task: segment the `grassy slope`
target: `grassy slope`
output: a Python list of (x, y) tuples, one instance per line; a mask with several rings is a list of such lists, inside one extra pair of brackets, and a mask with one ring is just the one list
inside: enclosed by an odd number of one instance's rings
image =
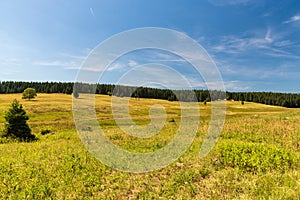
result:
[[(299, 155), (300, 110), (269, 106), (246, 102), (244, 106), (237, 102), (227, 102), (227, 112), (226, 121), (223, 132), (218, 144), (208, 156), (201, 160), (197, 156), (208, 125), (210, 106), (201, 104), (201, 120), (196, 139), (186, 154), (173, 164), (161, 170), (143, 174), (133, 174), (121, 172), (107, 167), (90, 155), (85, 149), (76, 133), (72, 117), (72, 99), (70, 95), (56, 94), (38, 94), (38, 99), (31, 101), (21, 100), (21, 93), (11, 95), (0, 95), (0, 130), (4, 127), (4, 113), (11, 101), (15, 98), (21, 102), (30, 117), (29, 125), (40, 140), (33, 143), (10, 143), (0, 144), (0, 199), (105, 199), (155, 198), (170, 199), (260, 199), (297, 199), (300, 195), (300, 175), (298, 161), (293, 161), (293, 166), (280, 161), (292, 161), (288, 157), (290, 151), (296, 159)], [(110, 103), (110, 97), (99, 95), (97, 99), (97, 115), (106, 134), (114, 143), (128, 150), (141, 152), (154, 150), (162, 147), (172, 138), (172, 134), (178, 127), (177, 123), (180, 115), (178, 103), (159, 100), (145, 99), (132, 99), (130, 112), (135, 122), (139, 124), (149, 124), (148, 109), (154, 104), (161, 104), (166, 108), (168, 115), (168, 121), (161, 133), (151, 139), (139, 140), (129, 137), (116, 127), (111, 114)], [(272, 152), (289, 152), (275, 161), (263, 156), (273, 157)], [(248, 154), (242, 154), (238, 157), (229, 153), (235, 151), (239, 152), (244, 148), (249, 148), (252, 153)], [(44, 129), (52, 130), (50, 134), (42, 136), (39, 132)]]

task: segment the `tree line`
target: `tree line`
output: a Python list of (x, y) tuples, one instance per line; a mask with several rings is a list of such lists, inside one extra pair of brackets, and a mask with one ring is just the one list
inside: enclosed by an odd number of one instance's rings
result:
[(270, 105), (281, 106), (291, 108), (300, 108), (300, 94), (298, 93), (286, 93), (266, 92), (226, 92), (226, 100), (244, 101), (259, 103)]
[(73, 90), (73, 87), (74, 83), (70, 82), (64, 83), (66, 82), (26, 82), (2, 81), (4, 82), (0, 82), (0, 93), (3, 94), (17, 93), (21, 93), (27, 88), (33, 88), (39, 93), (59, 93), (72, 94)]
[(225, 93), (217, 91), (199, 90), (174, 90), (153, 88), (145, 87), (123, 86), (116, 85), (110, 84), (96, 84), (78, 83), (74, 84), (73, 82), (24, 82), (4, 81), (0, 83), (0, 94), (21, 93), (28, 88), (34, 88), (37, 93), (62, 93), (66, 94), (79, 93), (90, 93), (110, 95), (125, 97), (146, 98), (163, 99), (173, 101), (181, 100), (182, 101), (198, 101), (202, 102), (207, 101), (221, 99), (225, 99)]
[(108, 84), (98, 84), (78, 83), (74, 84), (73, 82), (24, 82), (4, 81), (0, 83), (0, 94), (17, 93), (22, 93), (27, 88), (34, 88), (39, 93), (56, 93), (73, 94), (88, 93), (111, 95), (123, 97), (148, 98), (161, 99), (172, 101), (194, 101), (205, 102), (224, 99), (245, 102), (243, 101), (261, 103), (263, 104), (280, 106), (292, 108), (300, 108), (300, 94), (292, 93), (261, 92), (227, 92), (202, 90), (176, 90), (153, 88), (145, 87), (123, 86)]

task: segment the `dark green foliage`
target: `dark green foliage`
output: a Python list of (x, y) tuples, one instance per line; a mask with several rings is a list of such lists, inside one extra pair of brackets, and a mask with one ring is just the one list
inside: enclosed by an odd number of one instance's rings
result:
[(6, 81), (2, 81), (4, 82), (0, 82), (0, 93), (4, 94), (13, 93), (21, 93), (27, 88), (35, 88), (36, 92), (39, 93), (59, 93), (72, 94), (73, 90), (73, 87), (74, 83), (69, 82), (65, 83), (59, 82), (20, 82)]
[(171, 97), (168, 97), (168, 101), (175, 101), (176, 99), (177, 98), (173, 95), (169, 96)]
[(14, 100), (11, 105), (9, 109), (5, 114), (5, 118), (6, 122), (5, 127), (5, 137), (10, 137), (19, 139), (21, 141), (31, 141), (36, 139), (34, 135), (32, 133), (31, 135), (31, 130), (28, 125), (27, 121), (29, 118), (26, 113), (21, 104), (16, 100)]
[(208, 101), (212, 100), (223, 99), (225, 98), (225, 93), (217, 91), (199, 90), (194, 90), (196, 99), (193, 97), (190, 90), (175, 90), (176, 96), (174, 92), (168, 89), (163, 89), (143, 87), (125, 86), (121, 86), (109, 84), (98, 84), (76, 83), (76, 84), (69, 82), (70, 83), (54, 82), (18, 82), (8, 81), (6, 82), (0, 82), (0, 93), (19, 93), (23, 92), (27, 88), (35, 88), (37, 93), (62, 93), (69, 94), (73, 93), (76, 98), (78, 93), (88, 93), (105, 94), (118, 96), (123, 97), (148, 98), (161, 99), (173, 101), (178, 101), (178, 99), (181, 101), (197, 101), (197, 100), (202, 102), (207, 99)]
[(174, 92), (168, 89), (149, 88), (145, 87), (124, 86), (120, 86), (109, 84), (98, 84), (76, 83), (77, 91), (73, 91), (74, 83), (70, 82), (69, 83), (55, 82), (19, 82), (7, 81), (5, 82), (0, 82), (0, 93), (21, 93), (27, 88), (35, 88), (36, 92), (41, 93), (56, 93), (75, 94), (76, 97), (78, 93), (92, 93), (113, 95), (123, 97), (129, 97), (148, 98), (161, 99), (173, 101), (196, 101), (201, 102), (208, 101), (206, 102), (222, 99), (252, 102), (294, 108), (300, 108), (300, 94), (286, 93), (262, 92), (227, 92), (225, 93), (220, 91), (194, 90), (196, 99), (189, 94), (191, 94), (191, 90), (177, 90)]
[(35, 98), (37, 96), (36, 91), (34, 88), (28, 88), (24, 90), (23, 94), (22, 99), (28, 99), (29, 100)]
[(292, 93), (283, 93), (263, 92), (226, 92), (227, 100), (244, 101), (259, 103), (270, 105), (287, 107), (290, 108), (300, 108), (300, 94)]
[(52, 132), (48, 129), (45, 129), (41, 131), (41, 135), (45, 135), (50, 133)]

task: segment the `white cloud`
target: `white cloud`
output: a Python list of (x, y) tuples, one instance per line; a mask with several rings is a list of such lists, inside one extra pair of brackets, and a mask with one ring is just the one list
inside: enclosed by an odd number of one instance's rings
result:
[(164, 60), (166, 61), (170, 59), (174, 59), (174, 55), (172, 55), (172, 53), (161, 49), (157, 49), (153, 48), (147, 49), (148, 48), (144, 49), (136, 50), (133, 54), (129, 55), (133, 58), (141, 60), (141, 59), (146, 61), (150, 61), (151, 62), (157, 59), (158, 60)]
[(33, 62), (33, 65), (42, 66), (48, 66), (61, 67), (69, 69), (79, 69), (80, 65), (80, 63), (73, 61), (65, 61), (55, 60), (53, 61), (37, 61)]
[(273, 57), (283, 57), (296, 59), (300, 59), (300, 56), (294, 54), (288, 51), (284, 50), (285, 47), (290, 47), (294, 44), (290, 40), (286, 40), (282, 39), (282, 35), (277, 33), (273, 33), (269, 27), (266, 32), (262, 35), (262, 31), (256, 33), (252, 33), (252, 35), (246, 34), (242, 34), (239, 36), (231, 35), (227, 36), (223, 36), (220, 40), (219, 44), (210, 47), (212, 50), (212, 52), (230, 54), (241, 54), (248, 53), (251, 51), (259, 51), (259, 53)]
[(126, 67), (127, 66), (122, 63), (115, 63), (111, 65), (110, 64), (109, 68), (106, 69), (106, 71), (111, 71), (118, 70), (122, 69)]
[[(12, 76), (21, 72), (20, 69), (21, 64), (21, 60), (17, 59), (18, 58), (8, 57), (0, 57), (0, 69), (1, 67), (0, 75), (5, 76)], [(3, 78), (2, 76), (1, 79)]]
[(20, 62), (18, 59), (9, 57), (3, 57), (1, 58), (0, 56), (0, 66), (7, 67), (15, 66), (19, 66), (20, 65), (19, 61)]
[(232, 81), (230, 81), (224, 82), (224, 83), (226, 90), (235, 91), (241, 91), (250, 90), (251, 88), (250, 84), (249, 83), (236, 80)]
[(288, 20), (283, 22), (284, 23), (290, 23), (295, 22), (300, 20), (300, 15), (296, 15), (292, 17)]
[(151, 51), (146, 54), (148, 55), (143, 55), (143, 59), (144, 58), (146, 62), (156, 63), (165, 62), (186, 62), (185, 60), (181, 58), (176, 55), (171, 54), (171, 52), (165, 53), (166, 52), (155, 51)]
[(139, 64), (137, 62), (133, 60), (129, 60), (128, 65), (128, 66), (133, 67)]
[(141, 85), (150, 87), (155, 85), (159, 85), (166, 88), (176, 89), (189, 88), (190, 86), (197, 87), (199, 83), (199, 85), (203, 86), (203, 81), (201, 82), (194, 79), (190, 83), (190, 77), (188, 77), (167, 66), (159, 64), (148, 64), (144, 65), (140, 65), (133, 68), (127, 73), (120, 79), (118, 84), (125, 85)]
[[(129, 67), (134, 67), (138, 65), (138, 63), (137, 62), (133, 60), (129, 60), (128, 62), (120, 62), (122, 61), (112, 63), (105, 71), (116, 71), (116, 70), (118, 71), (127, 69)], [(102, 68), (101, 66), (101, 68), (104, 70), (103, 66)], [(98, 71), (100, 71), (99, 69)]]
[(233, 54), (240, 53), (247, 50), (254, 48), (265, 48), (267, 43), (269, 43), (265, 38), (261, 37), (262, 38), (256, 37), (248, 37), (228, 36), (224, 36), (221, 40), (220, 44), (213, 46), (212, 49), (216, 51), (221, 51), (225, 53), (229, 53)]
[(288, 45), (293, 45), (293, 43), (289, 40), (283, 40), (281, 41), (275, 42), (274, 45), (279, 47), (290, 46)]
[(21, 71), (17, 69), (13, 69), (9, 68), (11, 69), (6, 68), (2, 70), (1, 70), (0, 74), (5, 76), (9, 76), (21, 73)]
[(246, 60), (242, 61), (233, 59), (224, 59), (220, 61), (218, 61), (218, 65), (221, 72), (224, 77), (230, 77), (230, 78), (234, 77), (239, 79), (252, 80), (256, 80), (265, 81), (265, 79), (270, 79), (283, 78), (287, 79), (295, 77), (299, 77), (299, 73), (297, 71), (300, 62), (290, 61), (286, 61), (282, 63), (278, 63), (278, 65), (274, 65), (270, 64), (262, 65), (258, 68), (255, 64), (251, 63), (251, 60), (248, 64)]
[(70, 58), (75, 59), (83, 60), (86, 59), (86, 56), (78, 55), (76, 55), (68, 53), (63, 52), (59, 54), (61, 55), (61, 56)]
[(267, 31), (264, 39), (269, 43), (272, 43), (273, 41), (273, 39), (271, 37), (271, 31), (269, 28)]
[(287, 52), (281, 51), (275, 51), (275, 50), (272, 52), (267, 52), (264, 54), (274, 57), (288, 58), (293, 59), (300, 59), (300, 56), (292, 54)]
[(67, 69), (80, 69), (82, 63), (86, 58), (86, 56), (78, 55), (65, 52), (62, 52), (58, 54), (58, 58), (53, 60), (43, 60), (35, 61), (31, 64), (38, 66), (51, 67), (49, 66), (57, 67), (61, 67)]
[(271, 12), (267, 12), (262, 15), (264, 17), (269, 17), (273, 15), (273, 13)]

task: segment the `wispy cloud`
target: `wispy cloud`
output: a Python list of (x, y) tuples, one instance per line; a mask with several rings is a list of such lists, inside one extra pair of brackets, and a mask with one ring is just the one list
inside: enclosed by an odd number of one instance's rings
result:
[(266, 42), (271, 43), (273, 42), (273, 40), (271, 36), (271, 29), (269, 28), (266, 33), (265, 36), (265, 38), (264, 38)]
[(146, 64), (144, 65), (140, 65), (130, 69), (130, 73), (126, 73), (120, 80), (119, 84), (124, 85), (137, 85), (141, 86), (141, 85), (150, 87), (153, 86), (160, 86), (165, 88), (174, 89), (179, 89), (193, 87), (201, 86), (201, 87), (205, 85), (203, 82), (195, 79), (191, 79), (188, 77), (165, 65), (155, 64)]
[(125, 68), (127, 66), (122, 63), (118, 62), (119, 63), (115, 63), (111, 65), (110, 65), (108, 69), (105, 70), (108, 71), (116, 71), (114, 70), (120, 71), (120, 70)]
[(21, 73), (21, 71), (17, 69), (11, 69), (5, 68), (7, 69), (1, 70), (0, 74), (2, 75), (9, 76)]
[(61, 67), (69, 69), (79, 69), (80, 65), (78, 62), (72, 61), (67, 61), (55, 60), (53, 61), (37, 61), (33, 62), (33, 65), (40, 66), (48, 66)]
[(58, 55), (60, 55), (64, 57), (75, 59), (83, 60), (86, 59), (86, 56), (82, 55), (77, 55), (64, 52), (63, 52)]
[(93, 8), (90, 7), (90, 12), (93, 17), (94, 17), (94, 13)]
[(246, 50), (258, 48), (266, 48), (268, 44), (272, 43), (273, 41), (271, 37), (271, 32), (269, 29), (264, 36), (265, 37), (257, 37), (237, 36), (231, 35), (227, 36), (223, 36), (220, 43), (212, 48), (215, 50), (218, 51), (225, 51), (228, 53), (238, 53), (242, 52)]
[[(0, 76), (2, 80), (3, 76), (12, 76), (20, 73), (19, 67), (21, 66), (21, 61), (19, 59), (11, 57), (0, 57), (0, 66), (1, 70), (0, 71)], [(1, 76), (2, 74), (2, 78)]]
[(219, 60), (217, 63), (220, 70), (223, 76), (227, 78), (230, 77), (230, 79), (250, 80), (255, 81), (255, 80), (260, 81), (266, 81), (266, 79), (291, 79), (299, 77), (300, 75), (297, 71), (300, 62), (288, 61), (281, 62), (276, 65), (269, 63), (261, 65), (259, 68), (255, 64), (250, 61), (237, 61), (233, 59), (228, 58), (227, 60), (225, 59)]
[(137, 62), (133, 60), (129, 60), (125, 62), (119, 61), (112, 64), (105, 70), (108, 71), (114, 71), (118, 70), (116, 71), (124, 70), (128, 69), (130, 67), (134, 67), (138, 65), (138, 62)]
[(292, 47), (293, 43), (289, 40), (284, 39), (279, 35), (281, 34), (273, 33), (269, 27), (263, 35), (262, 32), (251, 35), (244, 34), (238, 35), (240, 36), (232, 35), (224, 36), (221, 38), (219, 43), (210, 47), (212, 51), (218, 53), (233, 54), (237, 55), (238, 54), (242, 54), (249, 53), (254, 51), (258, 51), (262, 54), (267, 55), (273, 57), (283, 57), (296, 59), (300, 59), (300, 56), (288, 51), (286, 47)]
[(133, 60), (129, 60), (128, 65), (128, 66), (133, 67), (138, 65), (138, 63), (137, 62)]
[(216, 6), (220, 6), (233, 5), (246, 5), (254, 1), (252, 0), (209, 0), (210, 3)]
[(86, 58), (87, 57), (83, 55), (79, 55), (65, 52), (62, 52), (58, 54), (57, 59), (49, 60), (40, 60), (32, 62), (32, 64), (36, 66), (51, 67), (61, 67), (67, 69), (80, 69), (81, 65)]
[(5, 67), (17, 66), (21, 64), (19, 63), (20, 61), (18, 59), (9, 57), (3, 57), (1, 58), (0, 56), (0, 66)]
[(230, 81), (224, 82), (224, 87), (225, 85), (226, 90), (233, 91), (243, 91), (252, 89), (252, 88), (249, 83), (245, 81), (233, 80), (234, 81)]
[(155, 50), (157, 51), (148, 51), (144, 56), (145, 61), (148, 62), (152, 62), (156, 63), (163, 62), (163, 63), (168, 62), (186, 62), (185, 60), (181, 58), (177, 55), (174, 55), (169, 52), (163, 52), (159, 50)]
[(282, 22), (285, 23), (290, 23), (295, 22), (300, 20), (300, 14), (292, 16), (289, 20)]
[(278, 47), (281, 47), (290, 46), (294, 44), (289, 40), (280, 40), (282, 41), (278, 41), (274, 42), (274, 45)]

